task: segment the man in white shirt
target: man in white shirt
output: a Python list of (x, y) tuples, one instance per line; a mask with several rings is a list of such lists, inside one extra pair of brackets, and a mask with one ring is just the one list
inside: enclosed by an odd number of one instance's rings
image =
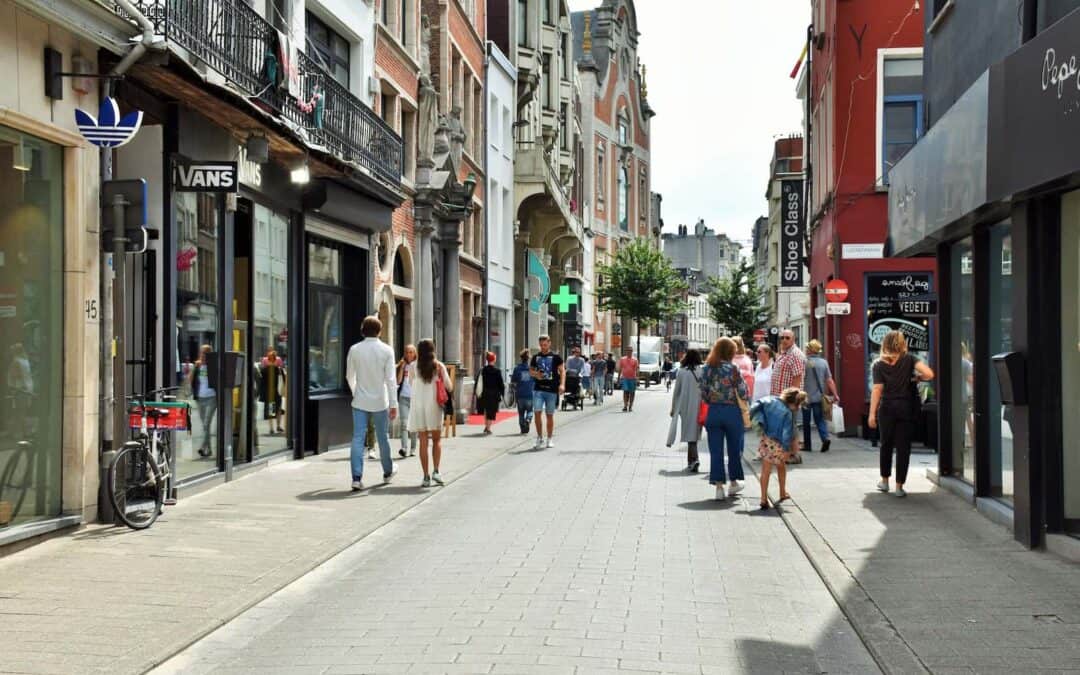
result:
[(361, 328), (362, 340), (351, 347), (347, 355), (346, 370), (346, 379), (353, 395), (352, 402), (354, 428), (351, 449), (352, 490), (361, 490), (364, 464), (364, 440), (369, 418), (373, 420), (383, 471), (384, 482), (389, 483), (397, 469), (391, 458), (391, 450), (389, 436), (389, 425), (397, 416), (397, 405), (395, 360), (392, 348), (378, 339), (383, 326), (376, 316), (365, 317)]

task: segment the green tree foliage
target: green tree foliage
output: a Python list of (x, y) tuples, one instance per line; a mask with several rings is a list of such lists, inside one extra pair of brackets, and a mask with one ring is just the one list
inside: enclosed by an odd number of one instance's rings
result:
[(770, 319), (770, 312), (765, 296), (765, 292), (758, 281), (755, 269), (750, 262), (744, 261), (725, 279), (710, 279), (711, 290), (708, 295), (711, 319), (722, 325), (729, 334), (742, 336), (747, 345), (752, 343), (754, 330), (764, 328)]
[(640, 328), (668, 319), (685, 310), (686, 304), (684, 297), (687, 285), (661, 251), (654, 248), (645, 240), (639, 239), (620, 249), (611, 265), (600, 265), (598, 269), (600, 280), (597, 291), (600, 309), (613, 311), (636, 322)]

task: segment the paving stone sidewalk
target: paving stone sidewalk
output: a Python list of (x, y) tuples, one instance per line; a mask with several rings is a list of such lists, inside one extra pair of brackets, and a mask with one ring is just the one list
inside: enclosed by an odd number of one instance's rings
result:
[[(0, 673), (141, 673), (185, 647), (442, 489), (448, 489), (465, 474), (507, 450), (532, 441), (534, 437), (518, 435), (516, 417), (496, 425), (494, 435), (483, 437), (478, 426), (458, 426), (458, 437), (445, 441), (442, 466), (446, 488), (419, 488), (422, 475), (417, 456), (401, 460), (393, 447), (400, 471), (389, 486), (366, 480), (367, 489), (357, 494), (349, 490), (348, 450), (339, 450), (298, 461), (285, 461), (171, 506), (150, 530), (135, 532), (122, 527), (92, 526), (0, 559)], [(586, 405), (586, 411), (559, 416), (563, 423), (578, 424), (599, 410)], [(366, 460), (372, 477), (381, 472), (376, 461)]]
[[(884, 670), (888, 672), (984, 673), (1080, 672), (1080, 566), (1044, 552), (1025, 550), (1006, 529), (979, 515), (970, 504), (933, 484), (926, 476), (926, 468), (936, 468), (937, 456), (931, 453), (914, 453), (904, 499), (878, 492), (878, 450), (857, 439), (838, 439), (828, 454), (810, 453), (789, 474), (789, 489), (794, 502), (780, 508), (788, 525)], [(748, 459), (757, 445), (747, 442)], [(776, 495), (775, 477), (770, 490)]]

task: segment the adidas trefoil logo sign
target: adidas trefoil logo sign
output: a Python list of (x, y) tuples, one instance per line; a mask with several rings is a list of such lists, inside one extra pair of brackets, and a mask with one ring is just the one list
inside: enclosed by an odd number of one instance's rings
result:
[(107, 97), (101, 102), (98, 119), (91, 115), (79, 109), (75, 109), (76, 124), (81, 134), (91, 143), (99, 147), (108, 148), (119, 147), (129, 142), (140, 128), (143, 120), (143, 111), (134, 111), (120, 118), (118, 107), (114, 99)]

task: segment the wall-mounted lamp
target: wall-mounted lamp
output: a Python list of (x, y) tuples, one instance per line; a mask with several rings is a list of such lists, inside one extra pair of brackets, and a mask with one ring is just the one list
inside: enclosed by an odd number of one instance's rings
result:
[(474, 173), (470, 172), (466, 178), (463, 185), (465, 192), (466, 201), (471, 201), (477, 185), (477, 178)]
[(310, 171), (306, 157), (304, 160), (293, 168), (290, 174), (290, 178), (292, 183), (303, 185), (310, 182)]

